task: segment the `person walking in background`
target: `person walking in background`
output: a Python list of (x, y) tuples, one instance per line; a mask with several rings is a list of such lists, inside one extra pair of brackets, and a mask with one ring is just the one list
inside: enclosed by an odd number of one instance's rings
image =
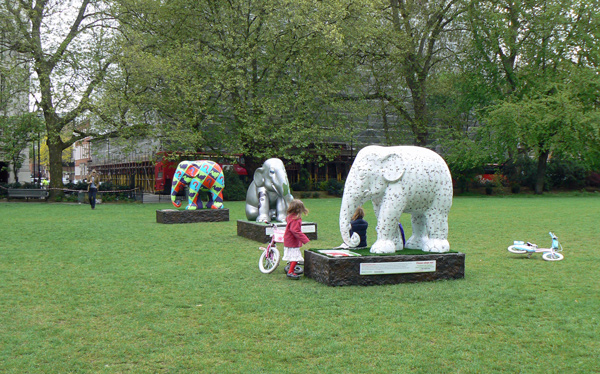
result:
[(357, 247), (360, 248), (367, 247), (367, 234), (368, 222), (364, 218), (365, 213), (363, 208), (360, 205), (355, 211), (351, 219), (351, 228), (349, 232), (350, 238), (356, 232), (360, 238), (360, 242)]
[(300, 276), (296, 272), (296, 265), (304, 260), (300, 248), (311, 240), (301, 231), (302, 223), (302, 214), (308, 214), (308, 209), (306, 208), (301, 200), (295, 199), (289, 203), (286, 220), (287, 224), (284, 236), (284, 253), (283, 260), (290, 262), (287, 276), (291, 279), (298, 280)]
[(88, 181), (88, 196), (91, 207), (91, 209), (95, 209), (96, 202), (97, 188), (97, 187), (99, 183), (99, 178), (97, 173), (95, 169), (94, 169), (87, 179)]

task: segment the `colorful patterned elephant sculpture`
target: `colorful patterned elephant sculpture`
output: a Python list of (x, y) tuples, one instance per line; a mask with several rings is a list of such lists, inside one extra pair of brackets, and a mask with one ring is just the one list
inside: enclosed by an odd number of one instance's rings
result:
[(223, 197), (222, 193), (225, 183), (222, 169), (220, 165), (212, 161), (206, 160), (199, 160), (197, 161), (183, 161), (179, 163), (173, 178), (171, 193), (171, 199), (174, 206), (181, 207), (182, 203), (177, 198), (178, 192), (187, 185), (189, 185), (188, 201), (187, 210), (191, 210), (202, 209), (202, 200), (197, 198), (201, 190), (210, 192), (206, 208), (219, 209), (223, 208)]

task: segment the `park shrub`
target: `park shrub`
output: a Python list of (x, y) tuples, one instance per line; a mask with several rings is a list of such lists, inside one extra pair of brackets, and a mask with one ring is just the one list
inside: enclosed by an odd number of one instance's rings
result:
[(14, 182), (12, 183), (8, 183), (0, 185), (1, 186), (0, 190), (4, 190), (3, 194), (7, 196), (7, 189), (11, 188), (28, 189), (37, 189), (41, 188), (34, 183), (28, 182), (22, 183), (18, 182)]
[(488, 181), (484, 183), (485, 191), (486, 195), (492, 195), (494, 186), (493, 182), (489, 181)]
[[(564, 189), (568, 190), (584, 188), (588, 174), (584, 165), (576, 160), (566, 159), (555, 157), (548, 162), (544, 185), (544, 191), (550, 191), (553, 189)], [(521, 187), (535, 188), (537, 169), (537, 160), (530, 158), (525, 155), (521, 155), (515, 159), (508, 160), (504, 165), (503, 169), (503, 173), (506, 177), (513, 193), (520, 190)]]
[(292, 183), (291, 186), (290, 186), (293, 191), (307, 191), (308, 189), (308, 184), (304, 181), (300, 181), (296, 183)]
[(590, 172), (586, 180), (586, 182), (589, 186), (594, 187), (600, 187), (600, 173), (596, 172)]
[(468, 192), (471, 186), (475, 187), (479, 187), (479, 183), (475, 177), (477, 174), (481, 174), (483, 171), (483, 167), (466, 167), (462, 164), (454, 163), (449, 162), (448, 165), (456, 187), (460, 189), (461, 193)]
[(293, 191), (310, 191), (313, 187), (311, 182), (310, 181), (310, 174), (307, 169), (303, 168), (299, 170), (299, 181), (290, 185)]
[(317, 188), (318, 191), (327, 191), (328, 185), (328, 181), (323, 181), (318, 183)]
[[(524, 155), (520, 155), (515, 159), (510, 159), (504, 163), (502, 170), (502, 174), (506, 177), (508, 185), (511, 185), (511, 190), (516, 189), (520, 190), (521, 187), (527, 187), (531, 189), (535, 189), (535, 184), (537, 169), (537, 162), (534, 160)], [(518, 185), (518, 188), (514, 187)]]
[(229, 201), (244, 201), (246, 198), (247, 187), (244, 184), (242, 180), (236, 172), (232, 169), (227, 169), (223, 171), (225, 180), (225, 187), (223, 193), (224, 200)]
[[(112, 181), (107, 181), (101, 183), (98, 188), (98, 198), (102, 198), (102, 202), (125, 201), (136, 201), (136, 191), (131, 189), (129, 186), (119, 186), (115, 185)], [(86, 186), (87, 191), (87, 183)]]
[(585, 186), (587, 173), (585, 166), (575, 160), (570, 159), (552, 158), (548, 164), (546, 175), (545, 182), (549, 189), (566, 189), (570, 190), (583, 188)]
[(344, 184), (343, 180), (342, 182), (335, 180), (330, 180), (329, 179), (328, 184), (326, 189), (329, 195), (338, 196), (342, 196), (343, 194), (344, 188)]
[(79, 190), (86, 191), (87, 190), (88, 184), (85, 182), (81, 180), (74, 184), (74, 188), (75, 190)]

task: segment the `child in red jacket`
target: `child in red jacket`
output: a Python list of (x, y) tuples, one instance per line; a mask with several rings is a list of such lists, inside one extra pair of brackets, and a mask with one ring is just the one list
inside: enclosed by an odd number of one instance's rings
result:
[(295, 280), (299, 279), (299, 275), (296, 272), (296, 266), (298, 262), (303, 262), (303, 257), (300, 248), (302, 245), (309, 242), (308, 238), (301, 230), (302, 223), (301, 214), (308, 214), (308, 210), (300, 200), (295, 199), (290, 202), (288, 207), (286, 220), (287, 224), (284, 236), (284, 252), (283, 261), (290, 261), (287, 277)]

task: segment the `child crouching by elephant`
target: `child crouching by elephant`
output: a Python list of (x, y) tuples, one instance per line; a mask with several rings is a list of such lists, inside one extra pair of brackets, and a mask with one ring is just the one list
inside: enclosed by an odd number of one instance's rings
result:
[(287, 272), (287, 277), (294, 280), (298, 280), (300, 277), (296, 269), (296, 265), (304, 260), (300, 248), (311, 240), (301, 231), (302, 223), (302, 214), (307, 215), (308, 211), (301, 200), (295, 199), (289, 203), (286, 220), (287, 224), (284, 236), (284, 252), (283, 261), (289, 261), (289, 269)]
[[(349, 232), (349, 236), (352, 237), (353, 233), (357, 233), (360, 238), (360, 242), (356, 248), (362, 248), (367, 247), (367, 236), (368, 222), (364, 218), (365, 213), (363, 208), (360, 205), (355, 211), (352, 217), (351, 223), (351, 228)], [(399, 228), (403, 245), (404, 246), (406, 242), (403, 227), (401, 223), (399, 223)]]
[(365, 213), (363, 208), (360, 205), (355, 211), (352, 217), (352, 221), (350, 222), (351, 228), (349, 234), (352, 238), (353, 233), (357, 233), (360, 238), (360, 242), (357, 247), (362, 248), (367, 247), (367, 236), (368, 222), (364, 218)]

